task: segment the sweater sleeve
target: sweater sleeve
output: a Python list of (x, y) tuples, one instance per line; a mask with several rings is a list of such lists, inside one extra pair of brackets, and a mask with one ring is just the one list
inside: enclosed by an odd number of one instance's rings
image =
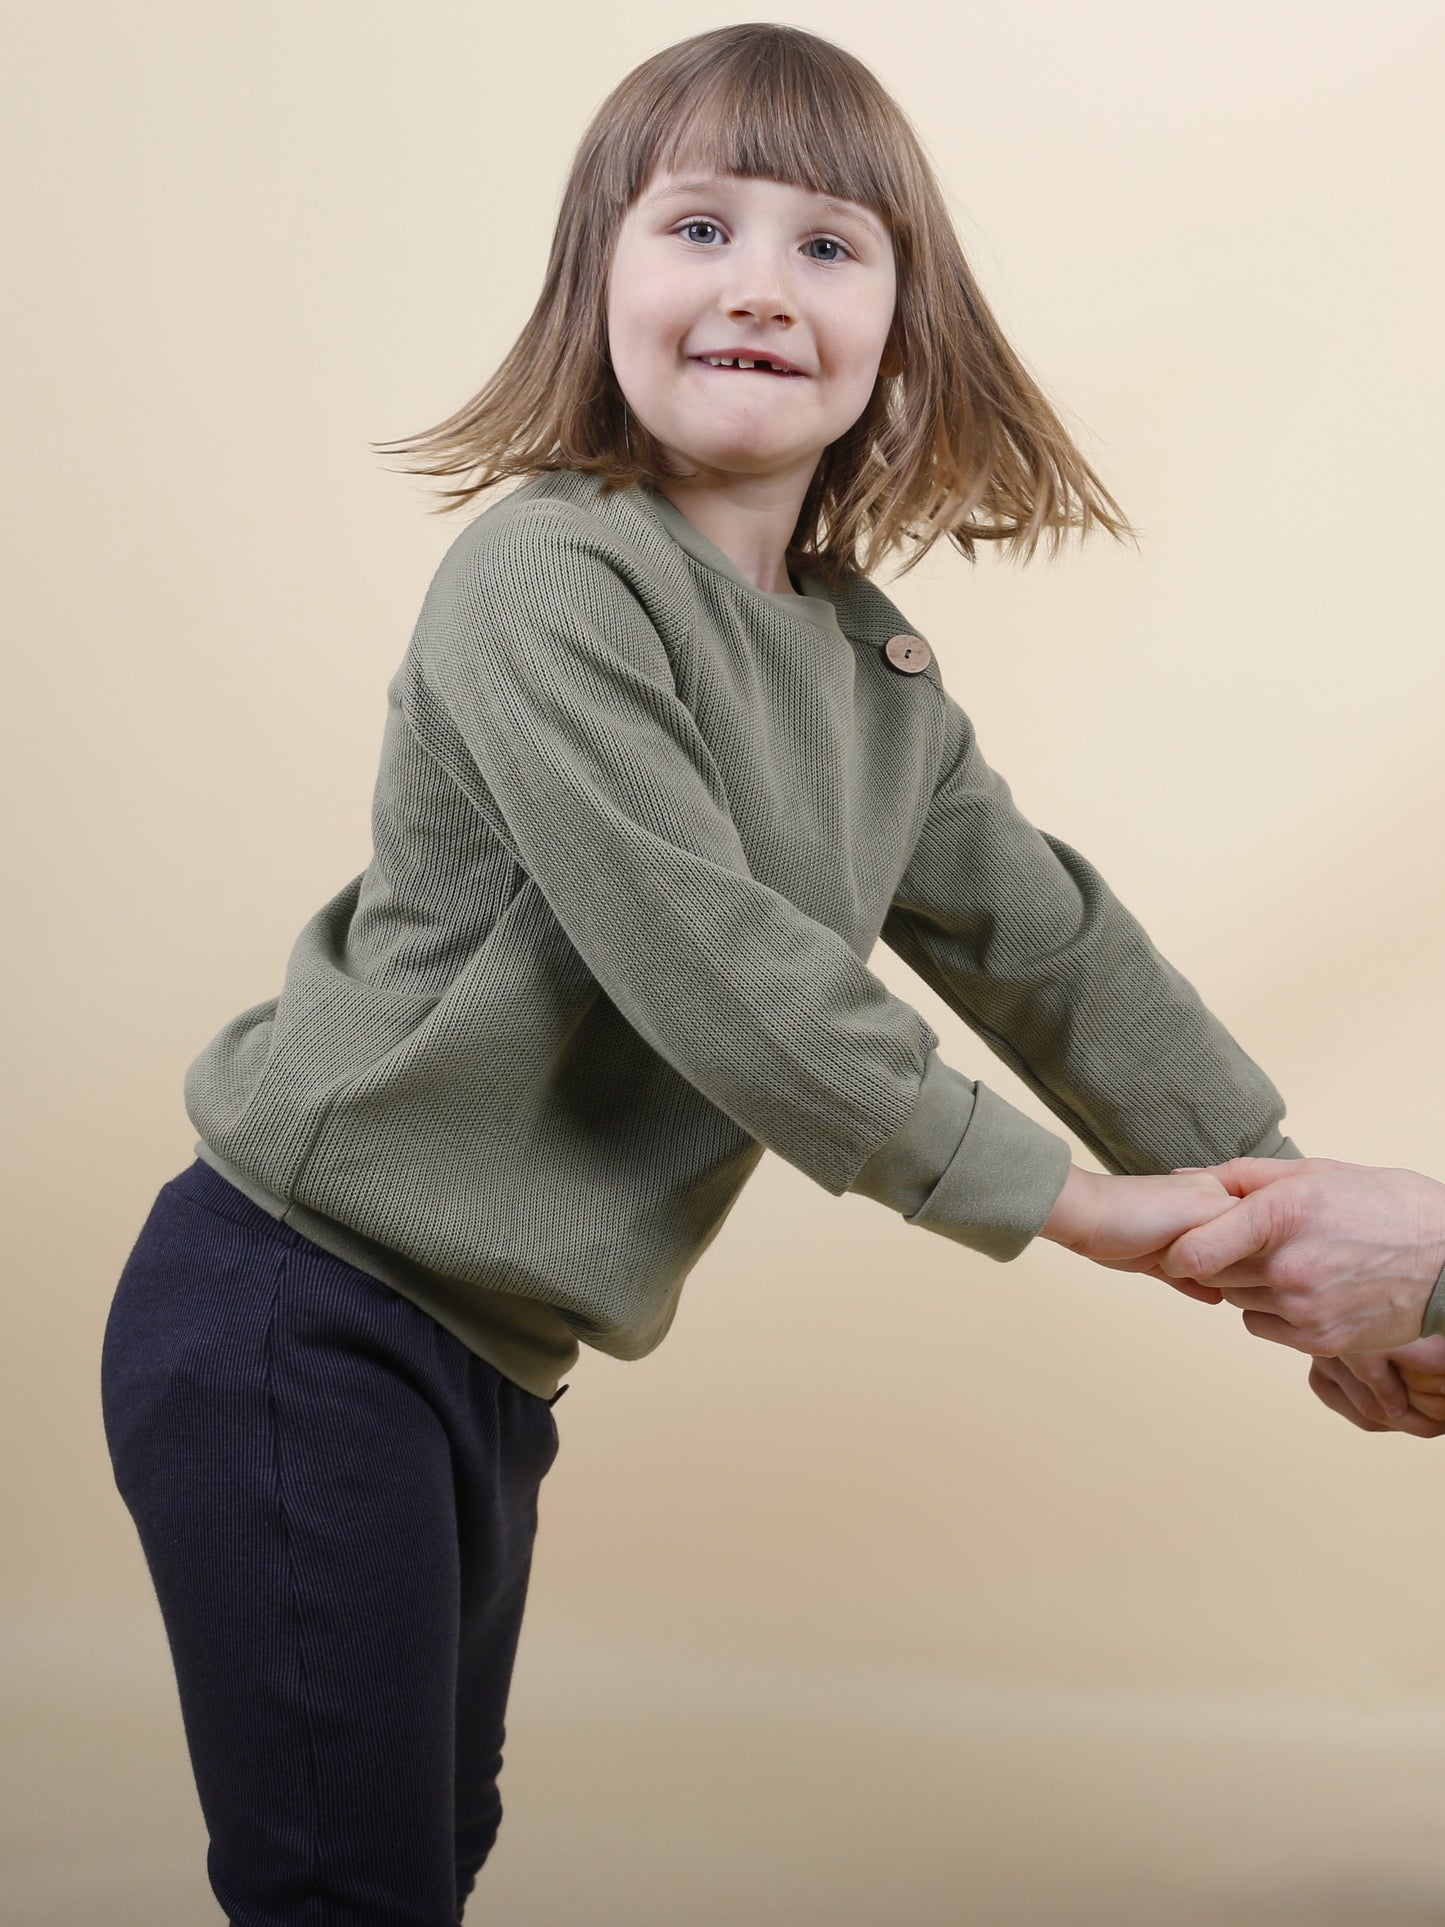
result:
[(1280, 1130), (1285, 1105), (1274, 1085), (1207, 1008), (1191, 984), (1164, 958), (1089, 862), (1065, 843), (1032, 827), (1016, 809), (1007, 785), (981, 756), (970, 720), (945, 691), (949, 741), (942, 780), (882, 931), (883, 937), (1114, 1173), (1152, 1173), (1248, 1155), (1298, 1158), (1299, 1150)]
[(984, 1145), (967, 1224), (929, 1225), (982, 1248), (1021, 1243), (1015, 1162), (1002, 1154), (998, 1117), (1055, 1179), (1047, 1198), (1032, 1184), (1023, 1239), (1047, 1216), (1068, 1169), (1064, 1143), (936, 1058), (937, 1034), (919, 1011), (891, 993), (844, 939), (752, 875), (713, 755), (677, 690), (665, 645), (637, 593), (587, 530), (563, 512), (526, 517), (498, 517), (441, 584), (419, 630), (423, 671), (454, 719), (496, 810), (496, 826), (606, 995), (654, 1050), (745, 1131), (838, 1196), (868, 1163), (871, 1195), (904, 1212), (934, 1188), (971, 1142)]

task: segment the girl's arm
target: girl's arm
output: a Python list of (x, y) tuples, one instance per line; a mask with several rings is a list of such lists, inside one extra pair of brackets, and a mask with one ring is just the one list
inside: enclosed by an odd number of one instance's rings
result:
[(425, 685), (458, 727), (481, 784), (468, 778), (476, 805), (533, 879), (569, 940), (621, 1014), (669, 1064), (747, 1132), (837, 1196), (868, 1166), (867, 1193), (931, 1229), (1004, 1259), (1022, 1249), (1050, 1217), (1071, 1167), (1067, 1142), (937, 1058), (938, 1034), (916, 1009), (891, 993), (843, 938), (751, 874), (716, 762), (677, 690), (663, 640), (601, 535), (562, 504), (487, 515), (450, 552), (417, 625), (417, 653)]
[(1239, 1155), (1298, 1157), (1297, 1148), (1280, 1132), (1284, 1103), (1276, 1087), (1205, 1006), (1191, 984), (1167, 962), (1089, 862), (1066, 844), (1036, 829), (1015, 809), (1007, 783), (985, 763), (965, 712), (943, 691), (950, 732), (941, 781), (881, 935), (1092, 1150), (1111, 1172), (1144, 1174), (1218, 1163)]

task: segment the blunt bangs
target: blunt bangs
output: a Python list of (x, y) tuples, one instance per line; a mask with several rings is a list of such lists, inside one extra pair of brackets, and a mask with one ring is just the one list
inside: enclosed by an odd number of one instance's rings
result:
[(625, 207), (630, 207), (656, 174), (766, 178), (868, 207), (891, 233), (898, 213), (906, 208), (911, 185), (891, 146), (879, 142), (877, 106), (860, 98), (856, 90), (823, 89), (810, 61), (761, 62), (755, 58), (721, 63), (692, 79), (676, 106), (641, 128), (635, 146), (623, 159)]

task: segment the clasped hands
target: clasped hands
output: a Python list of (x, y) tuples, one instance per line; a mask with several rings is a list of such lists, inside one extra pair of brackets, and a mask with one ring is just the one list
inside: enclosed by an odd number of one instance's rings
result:
[(1316, 1159), (1241, 1158), (1218, 1166), (1143, 1177), (1108, 1177), (1074, 1167), (1041, 1234), (1104, 1266), (1153, 1275), (1193, 1298), (1237, 1307), (1250, 1333), (1311, 1354), (1310, 1386), (1323, 1403), (1364, 1430), (1402, 1430), (1424, 1438), (1445, 1435), (1445, 1337), (1420, 1337), (1424, 1312), (1445, 1264), (1445, 1187), (1417, 1173)]

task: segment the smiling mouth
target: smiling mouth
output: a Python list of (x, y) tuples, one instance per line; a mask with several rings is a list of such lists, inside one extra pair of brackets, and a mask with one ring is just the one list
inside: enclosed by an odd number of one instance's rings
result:
[(697, 365), (720, 372), (742, 372), (771, 375), (775, 378), (792, 379), (805, 378), (800, 371), (775, 367), (770, 363), (760, 358), (750, 365), (725, 358), (699, 357), (692, 358)]

